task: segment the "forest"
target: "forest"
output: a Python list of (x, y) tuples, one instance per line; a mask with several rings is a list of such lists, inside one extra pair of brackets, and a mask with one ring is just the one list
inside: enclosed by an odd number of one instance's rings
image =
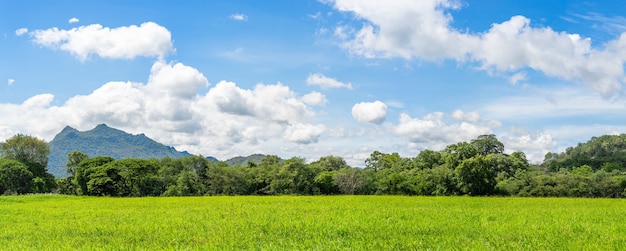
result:
[(362, 168), (348, 166), (342, 157), (329, 155), (311, 162), (299, 157), (293, 157), (285, 160), (275, 155), (264, 156), (260, 161), (234, 165), (223, 162), (210, 161), (201, 156), (190, 156), (181, 158), (139, 159), (130, 158), (117, 160), (108, 156), (89, 156), (79, 151), (70, 152), (67, 157), (67, 178), (56, 178), (47, 172), (46, 167), (49, 148), (45, 142), (30, 136), (19, 134), (2, 143), (0, 159), (0, 194), (56, 193), (72, 195), (130, 197), (153, 196), (253, 195), (337, 195), (341, 194), (446, 196), (455, 195), (485, 196), (556, 197), (597, 197), (626, 198), (626, 134), (595, 137), (588, 141), (566, 149), (564, 153), (546, 153), (543, 163), (530, 165), (524, 152), (504, 153), (505, 146), (493, 135), (482, 135), (473, 140), (449, 145), (440, 151), (424, 150), (414, 157), (404, 157), (396, 153), (372, 152)]

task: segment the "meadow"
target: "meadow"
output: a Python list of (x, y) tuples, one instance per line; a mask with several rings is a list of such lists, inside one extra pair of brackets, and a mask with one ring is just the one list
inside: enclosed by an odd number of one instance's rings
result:
[(251, 196), (229, 197), (155, 197), (133, 198), (87, 197), (52, 195), (29, 195), (25, 196), (0, 196), (0, 247), (4, 250), (430, 250), (626, 250), (626, 200), (612, 199), (462, 197), (353, 196), (279, 196), (267, 197)]

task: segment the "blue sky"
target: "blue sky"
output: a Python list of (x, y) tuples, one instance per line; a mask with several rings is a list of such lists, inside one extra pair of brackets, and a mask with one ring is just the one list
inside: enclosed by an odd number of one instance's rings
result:
[(624, 65), (626, 58), (626, 8), (618, 1), (477, 1), (430, 0), (418, 1), (329, 0), (315, 1), (188, 1), (183, 3), (167, 1), (9, 1), (0, 2), (0, 141), (22, 132), (50, 141), (66, 124), (84, 131), (102, 123), (133, 133), (143, 133), (158, 141), (192, 153), (224, 159), (253, 153), (276, 154), (282, 157), (300, 156), (312, 160), (331, 154), (342, 156), (352, 165), (360, 166), (373, 150), (414, 156), (425, 148), (439, 150), (452, 143), (471, 140), (482, 134), (494, 133), (504, 143), (507, 152), (524, 151), (533, 162), (540, 162), (547, 151), (557, 152), (597, 135), (626, 133), (626, 108), (622, 89), (625, 82)]

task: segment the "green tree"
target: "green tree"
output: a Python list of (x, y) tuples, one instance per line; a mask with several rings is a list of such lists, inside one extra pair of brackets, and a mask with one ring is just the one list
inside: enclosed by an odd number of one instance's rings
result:
[(266, 166), (270, 166), (279, 164), (281, 161), (282, 163), (281, 158), (276, 155), (267, 155), (262, 158), (261, 161), (260, 165)]
[(480, 135), (475, 139), (471, 141), (471, 144), (475, 146), (479, 154), (485, 156), (491, 154), (500, 154), (504, 152), (504, 144), (499, 141), (494, 134), (490, 134), (486, 135)]
[(46, 171), (50, 149), (46, 142), (35, 137), (21, 134), (18, 134), (8, 139), (1, 145), (0, 149), (3, 157), (16, 160), (24, 163), (33, 174), (34, 177), (44, 177), (47, 170)]
[(160, 195), (164, 192), (165, 188), (160, 181), (157, 175), (158, 169), (154, 160), (149, 160), (128, 158), (106, 164), (115, 166), (115, 169), (118, 170), (121, 177), (121, 181), (119, 195), (138, 196), (155, 196)]
[(451, 169), (455, 169), (463, 160), (471, 158), (478, 155), (478, 149), (473, 145), (466, 142), (459, 142), (459, 143), (448, 145), (442, 152), (444, 163), (447, 167)]
[(70, 175), (71, 176), (69, 177), (74, 176), (76, 168), (77, 165), (82, 161), (89, 158), (88, 157), (85, 153), (78, 151), (73, 151), (68, 154), (67, 158), (66, 167), (66, 173)]
[(120, 170), (118, 169), (116, 165), (110, 165), (111, 162), (104, 165), (94, 167), (89, 169), (89, 177), (87, 183), (87, 195), (104, 196), (114, 196), (125, 195), (120, 193), (124, 190), (122, 190), (123, 183), (121, 175), (119, 174)]
[(398, 153), (394, 153), (390, 154), (384, 153), (378, 151), (374, 151), (365, 161), (365, 167), (374, 171), (377, 172), (384, 169), (401, 168), (403, 164), (403, 160)]
[(201, 195), (201, 187), (198, 175), (194, 172), (190, 171), (184, 171), (178, 175), (175, 184), (169, 185), (167, 189), (163, 195), (168, 196), (186, 196)]
[(16, 160), (8, 159), (4, 158), (0, 158), (0, 194), (10, 194), (14, 193), (21, 194), (29, 193), (31, 190), (31, 183), (33, 178), (33, 174), (28, 169), (26, 165)]
[(74, 181), (73, 183), (76, 184), (76, 191), (78, 195), (88, 195), (88, 183), (91, 179), (91, 175), (95, 170), (95, 168), (102, 166), (110, 162), (115, 161), (112, 157), (104, 156), (96, 156), (98, 157), (89, 158), (82, 161), (76, 166), (75, 170)]
[(459, 187), (462, 192), (471, 195), (489, 195), (493, 193), (496, 183), (496, 173), (492, 167), (489, 159), (481, 155), (478, 155), (462, 161), (460, 165), (456, 169), (457, 175), (459, 179)]
[(335, 177), (336, 171), (322, 171), (315, 177), (314, 181), (321, 194), (323, 194), (327, 195), (339, 193), (339, 187), (336, 185), (334, 175)]
[(319, 166), (322, 170), (323, 171), (334, 171), (338, 170), (342, 168), (348, 167), (345, 160), (341, 157), (331, 155), (329, 156), (322, 157), (317, 161), (313, 162), (309, 165), (315, 165)]
[(285, 162), (278, 170), (270, 185), (271, 189), (274, 194), (303, 194), (310, 195), (315, 193), (314, 188), (314, 180), (317, 175), (317, 172), (307, 166), (303, 158), (294, 157), (285, 161)]
[(428, 149), (424, 149), (426, 150), (421, 151), (416, 157), (411, 159), (411, 167), (410, 169), (416, 168), (421, 170), (422, 169), (431, 169), (443, 164), (443, 161), (442, 154), (439, 152)]

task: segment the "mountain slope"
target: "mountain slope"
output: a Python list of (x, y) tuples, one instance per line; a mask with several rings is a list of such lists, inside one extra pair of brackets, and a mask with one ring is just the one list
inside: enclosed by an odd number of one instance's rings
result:
[(135, 135), (129, 134), (123, 131), (109, 127), (103, 123), (91, 130), (82, 132), (68, 126), (63, 129), (52, 141), (48, 143), (51, 151), (49, 156), (48, 171), (57, 177), (63, 177), (67, 176), (65, 172), (67, 157), (68, 153), (77, 150), (86, 154), (90, 157), (101, 156), (109, 156), (116, 159), (131, 158), (147, 159), (169, 157), (178, 158), (192, 155), (187, 152), (179, 152), (175, 148), (161, 144), (147, 137), (143, 134)]
[(267, 156), (266, 155), (260, 154), (253, 154), (246, 157), (240, 156), (234, 157), (229, 159), (225, 161), (228, 165), (232, 166), (241, 165), (245, 165), (249, 162), (260, 163), (263, 158)]

